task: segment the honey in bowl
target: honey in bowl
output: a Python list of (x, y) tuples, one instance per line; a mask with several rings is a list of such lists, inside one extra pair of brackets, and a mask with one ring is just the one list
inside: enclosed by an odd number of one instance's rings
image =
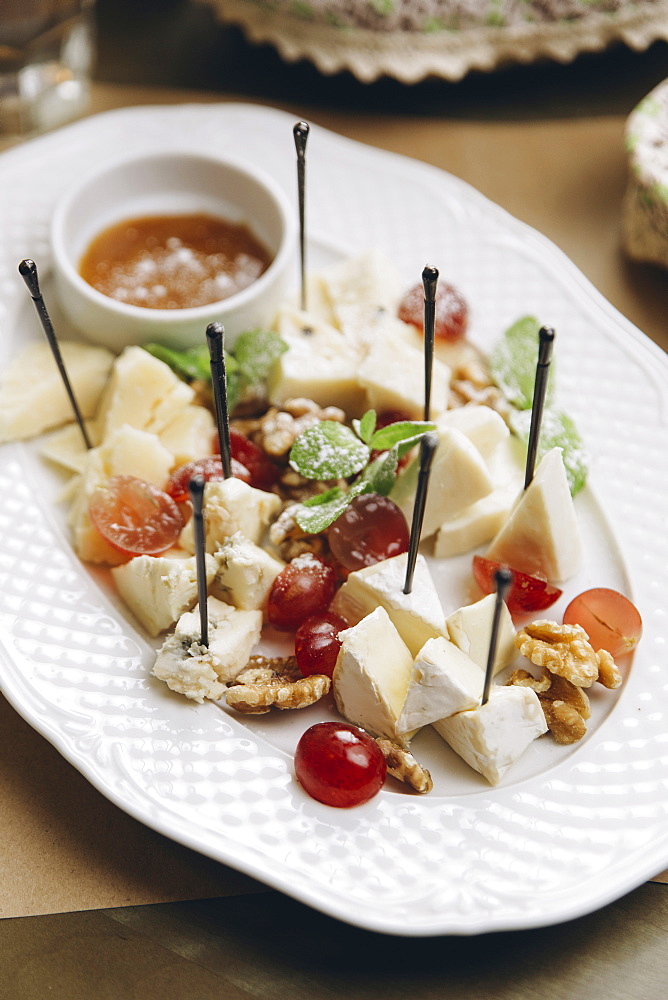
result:
[(246, 226), (205, 214), (140, 217), (117, 223), (102, 232), (90, 243), (79, 264), (80, 275), (98, 291), (122, 303), (154, 309), (183, 309), (205, 305), (225, 299), (247, 287), (265, 271), (271, 262), (271, 255)]

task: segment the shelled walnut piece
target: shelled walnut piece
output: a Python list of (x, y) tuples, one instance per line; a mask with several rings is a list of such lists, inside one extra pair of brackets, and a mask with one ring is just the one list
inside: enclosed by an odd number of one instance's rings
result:
[(284, 710), (304, 708), (316, 702), (330, 690), (331, 679), (324, 675), (314, 675), (303, 677), (293, 656), (269, 658), (262, 656), (252, 656), (248, 664), (229, 685), (226, 694), (226, 701), (228, 706), (243, 714), (266, 714), (274, 707)]
[(402, 748), (387, 738), (377, 737), (375, 741), (383, 754), (386, 764), (388, 774), (405, 783), (414, 790), (423, 794), (432, 790), (433, 782), (429, 771), (420, 764), (408, 750)]
[(536, 678), (526, 670), (516, 670), (508, 680), (507, 684), (533, 687), (541, 702), (547, 723), (556, 741), (563, 744), (570, 744), (582, 738), (586, 731), (586, 721), (591, 715), (589, 699), (584, 689), (598, 681), (608, 688), (618, 688), (622, 679), (611, 655), (605, 650), (595, 651), (590, 644), (585, 630), (580, 625), (559, 625), (552, 621), (540, 620), (528, 625), (517, 633), (515, 643), (520, 652), (542, 669), (542, 677)]

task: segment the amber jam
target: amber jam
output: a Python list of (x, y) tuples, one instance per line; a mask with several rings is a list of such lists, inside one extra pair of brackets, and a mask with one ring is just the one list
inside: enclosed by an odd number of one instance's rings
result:
[(265, 271), (271, 262), (271, 255), (246, 226), (204, 214), (133, 218), (114, 225), (98, 235), (84, 253), (79, 266), (80, 275), (98, 291), (122, 303), (156, 309), (177, 309), (197, 307), (225, 299), (247, 287)]

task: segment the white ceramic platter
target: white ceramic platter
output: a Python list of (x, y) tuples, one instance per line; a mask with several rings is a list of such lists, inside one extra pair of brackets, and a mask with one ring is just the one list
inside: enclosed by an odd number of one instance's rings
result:
[[(428, 261), (463, 291), (473, 308), (472, 337), (486, 349), (516, 317), (531, 312), (557, 329), (559, 400), (577, 422), (591, 452), (591, 485), (577, 501), (587, 548), (587, 564), (561, 601), (597, 584), (629, 592), (643, 613), (646, 632), (620, 692), (598, 692), (589, 736), (574, 747), (560, 748), (547, 736), (533, 745), (500, 787), (493, 789), (462, 765), (436, 736), (418, 736), (416, 751), (434, 771), (435, 790), (421, 798), (389, 785), (363, 808), (331, 810), (307, 797), (293, 779), (291, 754), (302, 731), (328, 713), (317, 705), (303, 713), (276, 713), (247, 724), (213, 704), (198, 706), (179, 698), (150, 676), (153, 648), (125, 617), (104, 574), (83, 568), (70, 548), (62, 510), (53, 502), (58, 485), (30, 445), (4, 446), (0, 466), (0, 678), (3, 692), (17, 710), (110, 800), (150, 827), (339, 918), (370, 929), (403, 935), (464, 934), (551, 924), (591, 911), (651, 877), (668, 864), (668, 684), (665, 678), (665, 595), (668, 590), (668, 535), (665, 524), (668, 363), (662, 352), (613, 310), (554, 246), (455, 178), (418, 163), (354, 143), (314, 127), (309, 144), (308, 213), (313, 264), (377, 246), (392, 258), (412, 285)], [(123, 150), (198, 149), (228, 153), (266, 168), (295, 199), (293, 118), (271, 109), (233, 104), (128, 109), (90, 118), (0, 156), (0, 365), (39, 330), (16, 264), (26, 255), (37, 260), (49, 293), (48, 223), (55, 201), (78, 172), (96, 169)], [(468, 558), (433, 566), (447, 611), (467, 602)]]

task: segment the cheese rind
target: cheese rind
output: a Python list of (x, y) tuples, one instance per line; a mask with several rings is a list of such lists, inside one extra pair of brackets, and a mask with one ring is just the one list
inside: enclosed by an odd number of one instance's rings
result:
[[(129, 608), (148, 633), (154, 637), (169, 628), (185, 612), (191, 609), (197, 601), (198, 593), (196, 558), (175, 558), (141, 555), (132, 559), (126, 564), (112, 569), (112, 575), (119, 593)], [(208, 553), (205, 557), (207, 584), (211, 584), (216, 570), (216, 561)]]
[(412, 591), (407, 595), (403, 593), (408, 555), (404, 553), (352, 573), (336, 594), (331, 609), (354, 625), (377, 607), (383, 607), (413, 656), (417, 655), (428, 639), (446, 635), (444, 613), (425, 559), (422, 555), (418, 555), (415, 567)]
[[(445, 624), (450, 640), (484, 671), (486, 670), (496, 599), (496, 594), (491, 594), (474, 603), (460, 608), (447, 617)], [(493, 671), (496, 674), (511, 664), (517, 658), (517, 649), (514, 643), (516, 633), (508, 607), (503, 602), (500, 617)]]
[(341, 645), (333, 675), (333, 688), (337, 709), (349, 721), (362, 727), (373, 736), (383, 736), (406, 745), (407, 736), (398, 732), (397, 722), (403, 706), (411, 675), (414, 659), (383, 608), (378, 607), (353, 627), (339, 633)]
[(478, 706), (482, 693), (485, 676), (480, 668), (453, 643), (444, 638), (429, 639), (420, 651), (414, 662), (407, 694), (397, 725), (398, 732), (410, 732), (451, 715)]
[(504, 687), (497, 686), (491, 688), (489, 700), (486, 704), (472, 710), (458, 713), (433, 724), (440, 736), (473, 768), (480, 773), (493, 785), (498, 784), (510, 767), (517, 761), (534, 739), (546, 732), (547, 728), (543, 711), (536, 693), (529, 688), (516, 686)]
[(578, 524), (560, 448), (552, 448), (542, 459), (528, 488), (519, 495), (507, 521), (493, 540), (486, 554), (487, 558), (504, 563), (521, 572), (559, 582), (567, 580), (578, 571), (582, 558), (582, 547)]
[(209, 596), (207, 603), (209, 619), (209, 647), (201, 646), (200, 616), (198, 608), (181, 616), (174, 632), (167, 637), (157, 655), (153, 670), (154, 676), (165, 682), (170, 689), (200, 703), (206, 699), (219, 700), (224, 693), (226, 683), (234, 679), (247, 663), (252, 649), (259, 639), (262, 625), (262, 614), (258, 611), (238, 610)]

